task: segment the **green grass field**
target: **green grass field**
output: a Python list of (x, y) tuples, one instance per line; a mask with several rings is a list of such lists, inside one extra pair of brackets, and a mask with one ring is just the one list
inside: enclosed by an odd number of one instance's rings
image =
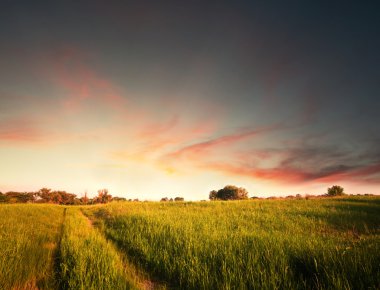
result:
[(197, 202), (159, 203), (123, 202), (97, 206), (77, 207), (66, 207), (47, 205), (0, 205), (0, 289), (143, 289), (161, 288), (188, 289), (380, 289), (380, 197), (362, 197), (364, 196), (326, 199), (274, 200), (260, 200), (225, 202)]
[(60, 228), (63, 221), (63, 214), (64, 210), (62, 207), (45, 205), (31, 205), (22, 204), (18, 205), (0, 205), (0, 289), (53, 289), (57, 286), (55, 272), (55, 261), (59, 239)]
[(126, 266), (112, 244), (105, 239), (92, 225), (88, 219), (83, 215), (79, 207), (72, 207), (66, 208), (56, 205), (0, 205), (0, 289), (81, 289), (85, 290), (96, 289), (137, 289), (138, 280), (131, 276), (130, 270)]
[(88, 219), (76, 208), (68, 208), (63, 228), (62, 239), (60, 245), (60, 252), (59, 275), (61, 279), (60, 288), (67, 289), (127, 289), (131, 289), (136, 288), (132, 282), (128, 278), (124, 272), (124, 267), (121, 259), (112, 245), (103, 238), (99, 232), (94, 230)]

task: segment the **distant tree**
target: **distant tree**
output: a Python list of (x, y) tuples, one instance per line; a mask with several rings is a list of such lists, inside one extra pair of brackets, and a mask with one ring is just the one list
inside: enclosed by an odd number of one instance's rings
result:
[(327, 189), (327, 196), (338, 196), (345, 195), (344, 190), (344, 188), (340, 186), (336, 185), (333, 186)]
[(62, 192), (54, 191), (49, 194), (51, 195), (50, 200), (54, 203), (59, 204), (63, 204), (63, 198), (64, 198), (61, 193)]
[(82, 204), (81, 199), (77, 198), (74, 198), (73, 203), (73, 205), (82, 205), (83, 203)]
[(33, 202), (44, 203), (67, 204), (76, 204), (81, 203), (79, 199), (76, 202), (76, 195), (74, 194), (68, 193), (64, 191), (53, 191), (47, 188), (43, 188), (36, 192), (17, 192), (11, 191), (4, 194), (0, 194), (0, 202), (17, 203), (28, 203)]
[(81, 199), (81, 203), (86, 204), (84, 205), (88, 204), (89, 200), (88, 195), (86, 190), (85, 193), (83, 197)]
[(113, 197), (112, 200), (115, 201), (126, 201), (126, 198), (122, 197)]
[(60, 204), (70, 205), (77, 204), (76, 199), (76, 195), (74, 194), (68, 193), (65, 191), (56, 191), (52, 193), (60, 196), (61, 198), (61, 202)]
[(232, 185), (228, 185), (221, 189), (216, 192), (215, 190), (214, 190), (210, 192), (209, 198), (212, 200), (218, 199), (221, 200), (237, 200), (248, 199), (248, 192), (245, 188), (239, 187), (241, 188)]
[(35, 202), (36, 198), (36, 193), (34, 192), (25, 192), (24, 195), (25, 193), (25, 198), (26, 202)]
[(163, 199), (162, 197), (160, 201), (162, 202), (166, 202), (169, 201), (169, 198), (165, 197)]
[(178, 201), (176, 202), (180, 201), (184, 201), (184, 198), (182, 197), (175, 197), (174, 201)]
[(113, 196), (108, 193), (108, 189), (100, 189), (102, 190), (98, 190), (98, 196), (93, 200), (97, 203), (107, 203), (111, 201)]
[(10, 203), (15, 203), (19, 202), (18, 199), (18, 193), (16, 192), (8, 192), (5, 194), (7, 198), (7, 202)]
[(8, 198), (6, 195), (0, 192), (0, 203), (4, 203), (8, 202), (9, 199)]
[(34, 193), (30, 192), (18, 192), (10, 191), (5, 194), (6, 198), (6, 201), (10, 203), (21, 203), (34, 202), (35, 198)]
[(219, 193), (215, 190), (211, 190), (213, 191), (210, 191), (209, 195), (209, 199), (212, 200), (216, 200), (217, 198), (217, 193)]
[(38, 199), (41, 201), (39, 202), (50, 202), (51, 200), (51, 189), (47, 188), (43, 188), (39, 190), (36, 195), (37, 195)]

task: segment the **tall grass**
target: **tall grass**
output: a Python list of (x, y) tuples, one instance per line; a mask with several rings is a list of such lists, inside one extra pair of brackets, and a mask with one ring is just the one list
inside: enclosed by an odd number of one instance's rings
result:
[(55, 283), (55, 277), (54, 260), (57, 249), (57, 244), (59, 237), (59, 231), (63, 216), (63, 208), (51, 205), (33, 205), (20, 204), (16, 205), (0, 205), (0, 289), (53, 289), (57, 286)]
[(68, 208), (65, 219), (61, 244), (61, 250), (60, 255), (61, 259), (60, 266), (60, 272), (61, 280), (60, 287), (64, 289), (81, 289), (86, 290), (97, 289), (108, 289), (112, 290), (123, 289), (134, 289), (135, 287), (125, 275), (122, 262), (119, 256), (113, 247), (104, 238), (101, 234), (94, 229), (89, 221), (81, 212), (78, 208)]
[(105, 233), (111, 239), (138, 264), (175, 287), (191, 289), (372, 289), (380, 286), (380, 198), (347, 198), (340, 199), (274, 201), (266, 200), (234, 202), (192, 203), (119, 203), (93, 209), (105, 222)]

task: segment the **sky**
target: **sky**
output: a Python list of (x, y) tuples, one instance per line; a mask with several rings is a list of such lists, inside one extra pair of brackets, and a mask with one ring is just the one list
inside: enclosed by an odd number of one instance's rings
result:
[(349, 193), (380, 193), (380, 8), (376, 1), (152, 1), (19, 1), (3, 0), (0, 6), (0, 191), (35, 191), (43, 187), (71, 192), (81, 196), (87, 191), (93, 197), (99, 189), (106, 188), (115, 196), (152, 200), (181, 196), (188, 200), (208, 199), (209, 192), (229, 184), (245, 187), (251, 196), (280, 196), (300, 194), (324, 194), (330, 186), (339, 184)]

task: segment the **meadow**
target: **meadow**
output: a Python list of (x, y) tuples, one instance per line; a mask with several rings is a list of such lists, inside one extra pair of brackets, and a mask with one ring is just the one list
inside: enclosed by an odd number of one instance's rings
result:
[(287, 200), (267, 200), (201, 203), (118, 203), (95, 209), (87, 209), (104, 222), (103, 231), (123, 252), (134, 258), (134, 262), (168, 283), (175, 288), (199, 289), (355, 289), (379, 287), (380, 275), (380, 200), (376, 198), (347, 198), (343, 199)]
[(139, 289), (138, 284), (139, 282), (121, 258), (111, 243), (106, 240), (92, 225), (88, 219), (83, 215), (79, 207), (64, 207), (57, 205), (16, 204), (18, 205), (0, 205), (0, 289), (86, 289)]
[(64, 211), (63, 207), (44, 205), (36, 205), (19, 204), (15, 205), (0, 205), (0, 289), (54, 289), (56, 286), (55, 265), (55, 261)]
[(196, 202), (114, 202), (104, 205), (75, 207), (48, 205), (0, 205), (0, 289), (152, 289), (157, 288), (180, 289), (380, 289), (380, 197), (351, 196), (340, 198), (277, 200), (267, 200)]
[(132, 278), (125, 273), (122, 260), (111, 244), (104, 239), (99, 232), (93, 229), (92, 225), (86, 217), (76, 208), (68, 208), (65, 218), (61, 240), (59, 258), (60, 256), (59, 271), (60, 283), (59, 288), (66, 289), (137, 289)]

